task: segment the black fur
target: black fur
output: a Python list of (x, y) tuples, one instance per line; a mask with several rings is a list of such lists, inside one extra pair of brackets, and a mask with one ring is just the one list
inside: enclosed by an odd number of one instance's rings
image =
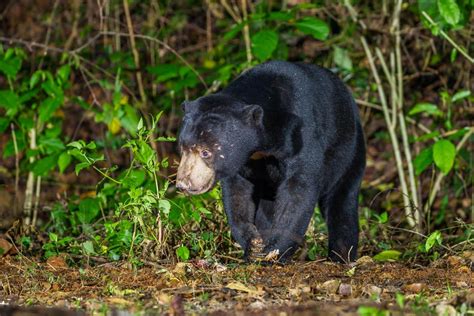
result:
[[(288, 259), (302, 242), (315, 206), (319, 206), (328, 226), (329, 238), (329, 258), (336, 261), (351, 261), (356, 258), (358, 241), (358, 193), (365, 166), (365, 144), (356, 105), (349, 91), (337, 76), (323, 68), (305, 64), (274, 61), (257, 66), (245, 72), (222, 91), (185, 104), (185, 117), (180, 135), (180, 146), (202, 145), (212, 149), (214, 158), (211, 162), (222, 187), (224, 205), (233, 236), (249, 256), (251, 239), (261, 237), (265, 245), (264, 252), (279, 249), (281, 262)], [(257, 160), (249, 159), (254, 152), (263, 152), (264, 158)]]

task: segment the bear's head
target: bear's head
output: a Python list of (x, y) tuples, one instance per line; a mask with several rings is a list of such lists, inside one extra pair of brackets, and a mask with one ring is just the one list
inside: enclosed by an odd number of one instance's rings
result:
[(212, 188), (217, 180), (230, 176), (236, 175), (248, 160), (252, 153), (256, 151), (260, 145), (263, 126), (262, 120), (263, 116), (263, 109), (257, 105), (249, 105), (229, 96), (216, 94), (202, 97), (194, 101), (183, 103), (184, 116), (179, 134), (179, 149), (181, 153), (181, 160), (178, 168), (176, 184), (177, 188), (189, 194), (197, 195), (206, 192)]

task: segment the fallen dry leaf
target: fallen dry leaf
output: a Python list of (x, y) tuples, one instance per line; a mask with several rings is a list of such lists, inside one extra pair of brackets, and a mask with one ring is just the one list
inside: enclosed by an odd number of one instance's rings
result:
[(243, 283), (236, 281), (232, 282), (231, 282), (225, 286), (227, 288), (239, 291), (246, 292), (250, 294), (258, 295), (262, 295), (266, 292), (262, 289), (258, 289), (254, 287), (250, 287), (243, 284)]
[(415, 283), (407, 285), (406, 285), (403, 287), (404, 291), (412, 293), (419, 293), (425, 290), (427, 290), (427, 285), (423, 283)]
[(10, 250), (12, 249), (12, 245), (6, 240), (2, 238), (0, 238), (0, 256), (2, 256), (7, 255)]
[(57, 256), (53, 256), (48, 258), (46, 264), (47, 262), (48, 267), (54, 269), (64, 269), (68, 267), (68, 266), (63, 256), (59, 255)]
[(328, 294), (335, 294), (339, 288), (340, 282), (339, 280), (329, 280), (325, 282), (318, 288), (322, 291), (327, 293)]

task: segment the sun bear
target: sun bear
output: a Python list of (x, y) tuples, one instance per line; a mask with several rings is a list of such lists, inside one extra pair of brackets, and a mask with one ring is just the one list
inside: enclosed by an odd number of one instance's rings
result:
[(309, 64), (271, 61), (247, 70), (220, 92), (182, 103), (184, 114), (179, 136), (179, 148), (182, 155), (177, 174), (176, 187), (188, 194), (200, 194), (209, 190), (220, 180), (224, 205), (233, 238), (243, 247), (245, 259), (254, 260), (271, 257), (280, 262), (287, 261), (303, 242), (305, 234), (316, 205), (320, 210), (328, 226), (328, 256), (332, 261), (345, 262), (356, 260), (358, 244), (358, 194), (365, 167), (365, 143), (357, 107), (351, 94), (342, 81), (329, 70)]

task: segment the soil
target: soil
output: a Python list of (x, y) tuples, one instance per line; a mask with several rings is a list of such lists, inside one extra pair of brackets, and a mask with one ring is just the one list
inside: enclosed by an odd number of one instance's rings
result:
[[(6, 256), (0, 259), (0, 304), (9, 306), (0, 307), (0, 315), (82, 315), (100, 312), (121, 315), (129, 315), (134, 313), (179, 315), (190, 314), (234, 315), (312, 315), (353, 314), (374, 308), (391, 311), (396, 314), (407, 313), (419, 314), (442, 313), (450, 315), (457, 309), (470, 309), (474, 303), (472, 253), (467, 252), (461, 257), (454, 256), (437, 260), (426, 266), (396, 262), (376, 263), (369, 257), (362, 257), (356, 264), (350, 265), (337, 264), (321, 260), (312, 262), (297, 262), (285, 265), (225, 264), (202, 260), (166, 266), (149, 263), (137, 269), (132, 269), (128, 263), (106, 263), (91, 267), (69, 267), (63, 257), (52, 257), (45, 263), (21, 256)], [(404, 303), (400, 301), (401, 293)]]

